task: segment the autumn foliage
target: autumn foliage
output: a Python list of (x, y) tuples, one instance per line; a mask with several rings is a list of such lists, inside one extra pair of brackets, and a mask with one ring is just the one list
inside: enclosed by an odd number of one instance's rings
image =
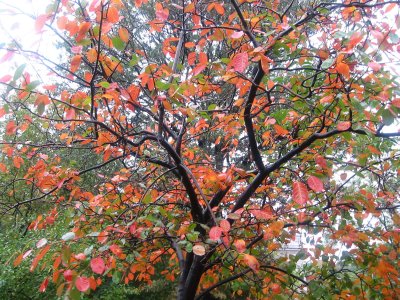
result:
[[(2, 131), (0, 170), (7, 175), (0, 207), (6, 220), (30, 213), (29, 230), (41, 230), (44, 237), (32, 248), (23, 249), (12, 258), (15, 267), (29, 259), (31, 272), (43, 272), (43, 282), (37, 290), (44, 293), (49, 285), (56, 285), (57, 295), (79, 300), (80, 293), (90, 294), (105, 282), (151, 285), (155, 277), (175, 282), (177, 299), (199, 299), (222, 294), (235, 299), (300, 299), (393, 299), (400, 294), (399, 136), (400, 92), (396, 62), (400, 57), (400, 6), (398, 1), (380, 0), (340, 1), (196, 1), (109, 0), (77, 1), (60, 0), (49, 5), (45, 13), (34, 17), (35, 30), (41, 39), (56, 39), (60, 60), (50, 59), (48, 51), (26, 49), (14, 42), (2, 46), (0, 61), (4, 64), (28, 57), (30, 66), (23, 65), (0, 78), (2, 93), (0, 112)], [(58, 239), (45, 239), (46, 230), (60, 221), (61, 217), (70, 225)], [(285, 251), (288, 245), (301, 235), (302, 249), (290, 256)]]

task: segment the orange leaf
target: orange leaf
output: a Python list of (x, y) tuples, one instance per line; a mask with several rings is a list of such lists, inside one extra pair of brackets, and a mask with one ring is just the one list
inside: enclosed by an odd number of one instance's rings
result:
[(72, 72), (76, 72), (78, 69), (80, 65), (82, 56), (81, 55), (77, 55), (73, 57), (71, 61), (70, 71)]
[(307, 181), (308, 186), (314, 191), (316, 192), (320, 192), (324, 191), (324, 189), (323, 182), (318, 178), (314, 176), (310, 176)]
[(309, 199), (308, 192), (307, 188), (305, 184), (301, 182), (293, 182), (293, 192), (292, 197), (293, 195), (293, 200), (297, 203), (301, 205), (304, 205)]
[(239, 253), (243, 253), (246, 249), (246, 245), (244, 240), (240, 239), (241, 240), (236, 240), (234, 243), (234, 245)]
[(127, 29), (122, 27), (118, 29), (119, 36), (124, 43), (127, 43), (129, 40), (129, 33)]
[(338, 73), (343, 75), (345, 78), (349, 79), (350, 77), (350, 69), (348, 65), (342, 62), (341, 62), (337, 64), (336, 68), (335, 68)]
[(252, 255), (246, 254), (245, 253), (243, 258), (245, 262), (253, 271), (258, 272), (260, 268), (260, 265), (256, 257)]
[(326, 169), (327, 167), (327, 163), (324, 157), (320, 155), (318, 155), (315, 157), (315, 161), (321, 168)]
[(50, 245), (47, 245), (46, 247), (41, 250), (37, 256), (33, 259), (30, 269), (30, 270), (32, 273), (37, 266), (39, 262), (49, 250), (50, 249)]
[(23, 258), (23, 253), (20, 254), (20, 256), (19, 254), (15, 260), (14, 259), (13, 266), (16, 267), (22, 262)]
[(115, 23), (119, 21), (119, 14), (118, 9), (112, 6), (108, 8), (107, 15), (107, 20), (111, 23)]
[(92, 48), (87, 51), (86, 56), (88, 60), (90, 63), (94, 63), (97, 59), (97, 50), (93, 48)]
[(224, 8), (221, 4), (217, 3), (215, 3), (214, 8), (215, 10), (218, 14), (223, 15), (225, 13), (225, 9)]

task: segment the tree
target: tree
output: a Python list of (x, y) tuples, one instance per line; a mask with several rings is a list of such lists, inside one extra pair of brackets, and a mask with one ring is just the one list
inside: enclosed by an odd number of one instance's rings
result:
[[(5, 204), (2, 212), (11, 214), (32, 203), (45, 203), (50, 209), (38, 216), (28, 228), (42, 229), (56, 221), (60, 210), (72, 214), (71, 225), (59, 239), (37, 244), (37, 249), (26, 249), (15, 258), (14, 266), (27, 259), (26, 251), (33, 250), (32, 271), (51, 248), (53, 265), (43, 264), (46, 276), (40, 288), (42, 292), (51, 281), (57, 285), (57, 293), (75, 299), (94, 290), (110, 277), (115, 282), (151, 284), (153, 278), (160, 275), (175, 282), (177, 299), (205, 299), (222, 294), (253, 298), (392, 298), (399, 294), (399, 195), (396, 188), (400, 171), (397, 124), (400, 111), (399, 85), (394, 66), (400, 50), (398, 31), (400, 22), (398, 1), (246, 1), (202, 2), (97, 0), (89, 1), (54, 1), (43, 15), (34, 16), (36, 29), (44, 38), (51, 33), (59, 38), (60, 63), (47, 57), (47, 53), (25, 49), (15, 41), (3, 47), (3, 62), (23, 54), (52, 72), (42, 83), (21, 68), (0, 80), (4, 88), (1, 116), (6, 119), (1, 168), (6, 171), (6, 162), (12, 160), (15, 168), (27, 167), (13, 182), (24, 183), (31, 197), (16, 196)], [(274, 255), (299, 233), (307, 235), (307, 248), (290, 258)], [(24, 138), (24, 132), (33, 126), (47, 128), (54, 140), (35, 144)], [(73, 149), (85, 157), (85, 163), (71, 164), (62, 148)], [(100, 178), (88, 186), (83, 177), (88, 174)], [(4, 187), (10, 195), (16, 195), (15, 184)], [(77, 245), (88, 244), (84, 252), (74, 252)], [(23, 113), (24, 119), (16, 121), (13, 116)]]

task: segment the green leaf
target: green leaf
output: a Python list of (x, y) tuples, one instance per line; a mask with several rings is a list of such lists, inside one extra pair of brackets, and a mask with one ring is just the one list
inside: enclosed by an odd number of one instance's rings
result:
[(333, 58), (329, 58), (327, 59), (323, 62), (321, 66), (323, 69), (327, 69), (334, 63), (335, 59)]
[(34, 81), (32, 82), (26, 86), (26, 91), (29, 92), (33, 91), (34, 89), (40, 85), (40, 81)]
[(129, 63), (130, 66), (134, 66), (138, 64), (139, 58), (136, 54), (132, 54), (132, 57)]
[(169, 83), (165, 83), (160, 80), (157, 80), (155, 83), (155, 84), (157, 88), (158, 89), (164, 91), (169, 89), (170, 85)]
[(20, 78), (26, 66), (26, 64), (23, 64), (17, 68), (15, 72), (13, 77), (13, 81), (15, 81)]
[(388, 126), (392, 124), (393, 123), (395, 119), (392, 113), (388, 110), (383, 110), (382, 114), (381, 114), (383, 121), (384, 125)]
[(110, 87), (110, 83), (105, 81), (101, 81), (103, 82), (98, 83), (98, 85), (104, 88), (109, 88)]
[(113, 38), (112, 37), (112, 42), (113, 44), (116, 49), (121, 51), (124, 50), (125, 46), (125, 44), (121, 39), (121, 38), (117, 36)]

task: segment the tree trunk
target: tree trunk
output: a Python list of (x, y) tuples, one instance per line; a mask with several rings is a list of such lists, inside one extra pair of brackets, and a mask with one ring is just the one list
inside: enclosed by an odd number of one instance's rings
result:
[(201, 261), (202, 257), (197, 256), (192, 253), (187, 255), (184, 269), (180, 276), (177, 299), (180, 300), (194, 300), (198, 287), (201, 278), (204, 270), (204, 262)]

